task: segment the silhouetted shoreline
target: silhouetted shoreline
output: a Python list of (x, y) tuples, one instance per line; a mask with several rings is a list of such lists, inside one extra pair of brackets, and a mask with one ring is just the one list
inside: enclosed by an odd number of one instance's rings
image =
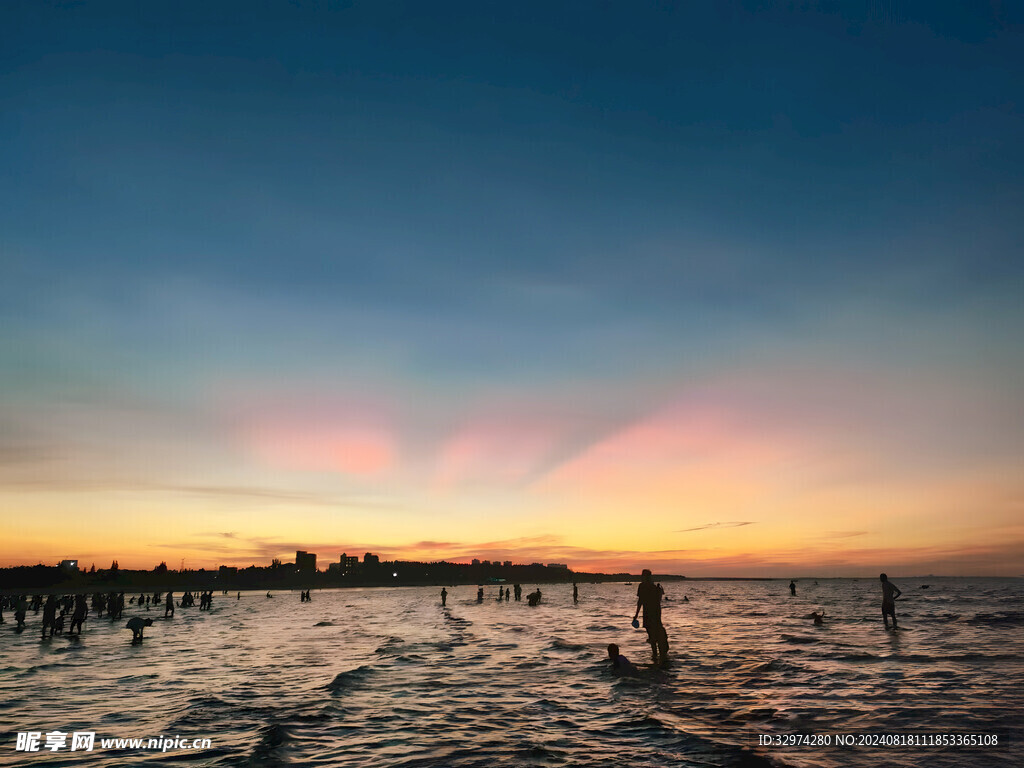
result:
[[(107, 591), (164, 591), (205, 590), (228, 591), (356, 588), (377, 587), (451, 586), (521, 582), (533, 584), (592, 583), (633, 581), (641, 579), (639, 574), (619, 573), (611, 574), (583, 572), (540, 565), (515, 565), (492, 568), (456, 563), (383, 562), (359, 573), (341, 575), (327, 571), (303, 572), (270, 567), (262, 568), (173, 571), (164, 569), (148, 571), (123, 569), (70, 573), (56, 566), (24, 566), (0, 569), (0, 594), (11, 595), (30, 591), (41, 594)], [(655, 578), (666, 581), (686, 580), (685, 575), (659, 574)]]

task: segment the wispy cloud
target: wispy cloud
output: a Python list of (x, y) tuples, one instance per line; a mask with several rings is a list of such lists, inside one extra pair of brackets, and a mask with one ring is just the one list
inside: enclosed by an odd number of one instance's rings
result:
[(867, 535), (869, 531), (862, 531), (829, 531), (822, 534), (819, 538), (824, 539), (844, 539)]
[(715, 522), (692, 528), (677, 530), (676, 533), (688, 532), (692, 532), (704, 530), (732, 528), (740, 527), (754, 524), (754, 521), (734, 521), (730, 522)]

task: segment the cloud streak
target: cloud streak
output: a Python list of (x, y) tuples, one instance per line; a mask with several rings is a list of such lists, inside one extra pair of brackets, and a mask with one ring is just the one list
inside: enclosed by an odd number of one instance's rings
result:
[(675, 531), (676, 533), (693, 532), (707, 530), (735, 528), (754, 524), (754, 521), (734, 521), (732, 522), (714, 522), (692, 528), (682, 529)]

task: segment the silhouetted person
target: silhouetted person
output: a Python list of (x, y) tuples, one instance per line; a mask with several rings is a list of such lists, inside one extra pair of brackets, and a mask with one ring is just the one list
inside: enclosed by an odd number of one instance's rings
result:
[(25, 626), (25, 617), (28, 606), (27, 601), (23, 595), (19, 595), (16, 600), (14, 615), (16, 622), (16, 630), (22, 630)]
[(573, 603), (576, 604), (578, 603), (578, 587), (576, 583), (574, 581), (573, 586)]
[(882, 586), (883, 597), (882, 602), (882, 614), (886, 629), (889, 629), (888, 617), (892, 616), (893, 629), (898, 629), (895, 608), (895, 599), (899, 597), (902, 593), (893, 583), (889, 582), (886, 573), (881, 573), (880, 578)]
[[(76, 634), (80, 635), (82, 631), (82, 625), (86, 617), (88, 611), (85, 595), (75, 595), (75, 605), (72, 617), (68, 630), (68, 634)], [(75, 631), (77, 625), (77, 634)]]
[(812, 613), (811, 616), (813, 623), (817, 626), (823, 626), (824, 611), (820, 612), (820, 613), (816, 612)]
[(522, 588), (520, 584), (516, 583), (514, 586), (514, 595), (516, 601), (521, 601), (522, 593)]
[(173, 593), (169, 591), (166, 595), (165, 606), (165, 618), (169, 615), (173, 618), (175, 611), (175, 604), (173, 596)]
[(442, 607), (446, 606), (447, 595), (448, 595), (446, 588), (443, 587), (441, 591), (441, 597)]
[(484, 598), (484, 591), (482, 586), (478, 587), (477, 599), (477, 603), (482, 603)]
[(796, 595), (796, 588), (795, 581), (791, 580), (789, 587), (791, 593), (791, 597)]
[(42, 638), (47, 639), (47, 629), (51, 638), (53, 634), (57, 608), (57, 601), (55, 595), (49, 595), (43, 608), (42, 629)]
[(613, 643), (608, 645), (608, 655), (612, 665), (613, 671), (624, 674), (632, 674), (637, 671), (636, 667), (625, 656), (620, 653), (618, 644)]
[(511, 592), (510, 588), (506, 588), (505, 591), (505, 601), (508, 602), (510, 598)]
[(132, 643), (142, 642), (143, 637), (143, 631), (145, 627), (152, 626), (153, 620), (148, 618), (132, 617), (126, 624), (126, 628), (131, 629), (133, 633)]
[(535, 591), (527, 596), (528, 606), (537, 606), (540, 601), (542, 596), (539, 587)]
[(637, 605), (634, 617), (634, 622), (643, 608), (643, 625), (647, 631), (648, 641), (651, 646), (654, 663), (666, 664), (667, 660), (668, 642), (667, 633), (662, 623), (661, 614), (661, 599), (663, 595), (663, 591), (660, 586), (653, 583), (652, 574), (649, 569), (644, 569), (637, 593)]
[(236, 600), (240, 600), (240, 592), (238, 592), (236, 598)]

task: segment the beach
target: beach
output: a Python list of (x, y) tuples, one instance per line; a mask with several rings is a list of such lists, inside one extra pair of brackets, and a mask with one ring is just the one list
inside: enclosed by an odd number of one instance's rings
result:
[[(484, 603), (476, 604), (476, 587), (450, 588), (447, 608), (440, 607), (439, 588), (315, 590), (306, 604), (297, 592), (215, 594), (212, 612), (180, 608), (172, 620), (129, 604), (118, 623), (90, 616), (82, 638), (39, 641), (38, 617), (29, 612), (27, 630), (17, 635), (10, 614), (0, 629), (0, 685), (3, 689), (4, 765), (119, 765), (141, 763), (217, 766), (267, 765), (452, 766), (704, 766), (708, 765), (905, 766), (1020, 765), (1023, 752), (1011, 739), (1020, 732), (1024, 679), (1024, 608), (1018, 579), (901, 579), (900, 632), (885, 632), (879, 614), (879, 584), (871, 579), (797, 580), (797, 596), (790, 596), (787, 581), (689, 581), (667, 585), (663, 614), (671, 643), (669, 668), (653, 669), (644, 632), (630, 628), (636, 585), (580, 584), (580, 603), (573, 605), (570, 585), (544, 585), (541, 605), (496, 601), (498, 586), (486, 586)], [(837, 746), (835, 735), (979, 734), (995, 736), (999, 744), (984, 746)], [(94, 751), (15, 752), (16, 731), (97, 732)], [(210, 739), (210, 748), (190, 750), (100, 749), (99, 738), (161, 738)], [(615, 675), (605, 649), (612, 641), (641, 669), (637, 676)], [(132, 615), (155, 618), (142, 643), (133, 645), (124, 624)], [(833, 737), (831, 745), (772, 744), (800, 734)], [(825, 625), (817, 628), (804, 616), (824, 608)]]

